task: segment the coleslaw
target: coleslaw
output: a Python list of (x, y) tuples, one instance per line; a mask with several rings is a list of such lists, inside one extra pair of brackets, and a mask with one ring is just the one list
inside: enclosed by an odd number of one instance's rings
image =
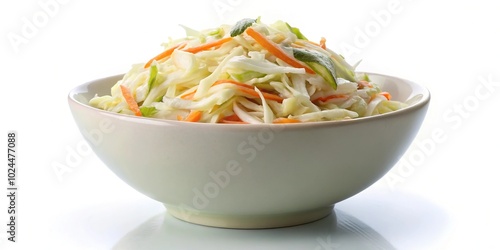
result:
[(391, 94), (381, 90), (376, 83), (370, 81), (368, 75), (355, 72), (355, 67), (347, 63), (342, 56), (329, 49), (324, 37), (317, 43), (307, 39), (300, 30), (283, 21), (277, 21), (269, 25), (261, 22), (260, 18), (254, 19), (246, 18), (233, 25), (225, 25), (212, 29), (198, 31), (185, 27), (186, 37), (178, 39), (172, 39), (163, 45), (165, 50), (145, 63), (135, 64), (111, 89), (110, 95), (96, 96), (88, 102), (91, 106), (108, 111), (125, 114), (163, 119), (209, 123), (258, 124), (314, 122), (351, 119), (386, 113), (406, 107), (405, 103), (391, 100)]

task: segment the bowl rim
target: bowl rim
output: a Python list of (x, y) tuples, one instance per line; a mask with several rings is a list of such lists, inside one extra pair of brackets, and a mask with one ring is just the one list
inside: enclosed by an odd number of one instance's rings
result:
[(295, 128), (300, 129), (309, 128), (330, 127), (343, 126), (373, 121), (407, 114), (422, 108), (429, 104), (431, 97), (430, 91), (424, 86), (403, 78), (385, 74), (368, 72), (355, 72), (358, 73), (365, 73), (371, 76), (390, 78), (399, 82), (404, 82), (410, 86), (411, 90), (418, 90), (417, 94), (421, 94), (421, 98), (408, 106), (398, 110), (378, 115), (343, 120), (331, 121), (306, 122), (302, 123), (278, 124), (228, 124), (198, 123), (147, 117), (142, 117), (125, 114), (121, 114), (96, 108), (77, 100), (75, 96), (82, 93), (81, 89), (97, 82), (104, 81), (108, 79), (123, 77), (126, 74), (117, 74), (88, 81), (75, 87), (70, 90), (67, 96), (69, 104), (79, 106), (106, 116), (124, 120), (155, 125), (196, 127), (200, 126), (212, 129), (218, 128), (229, 129), (249, 129), (275, 128), (284, 129)]

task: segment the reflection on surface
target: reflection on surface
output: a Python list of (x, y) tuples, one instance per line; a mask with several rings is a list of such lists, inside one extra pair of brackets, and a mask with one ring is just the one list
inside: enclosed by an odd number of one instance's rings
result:
[(283, 228), (255, 230), (238, 230), (208, 227), (196, 225), (181, 221), (166, 213), (161, 213), (149, 219), (136, 228), (125, 235), (113, 248), (118, 250), (125, 249), (312, 249), (316, 250), (325, 249), (396, 249), (377, 232), (359, 220), (342, 211), (335, 209), (332, 214), (318, 221), (298, 226)]

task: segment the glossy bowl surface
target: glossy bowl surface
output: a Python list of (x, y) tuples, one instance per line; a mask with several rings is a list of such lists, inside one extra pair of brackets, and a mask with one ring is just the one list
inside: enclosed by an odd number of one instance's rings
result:
[(360, 192), (385, 175), (405, 152), (415, 137), (425, 117), (430, 100), (430, 93), (425, 87), (407, 80), (390, 76), (370, 73), (370, 78), (391, 94), (394, 100), (408, 102), (409, 106), (401, 110), (376, 116), (343, 121), (290, 124), (259, 125), (207, 124), (162, 120), (118, 114), (89, 107), (88, 102), (93, 96), (109, 94), (110, 87), (123, 77), (118, 75), (92, 81), (81, 85), (71, 90), (68, 97), (69, 105), (75, 121), (83, 136), (100, 159), (122, 180), (143, 194), (164, 204), (170, 214), (185, 221), (211, 226), (233, 228), (267, 228), (297, 225), (319, 219), (331, 213), (333, 205)]

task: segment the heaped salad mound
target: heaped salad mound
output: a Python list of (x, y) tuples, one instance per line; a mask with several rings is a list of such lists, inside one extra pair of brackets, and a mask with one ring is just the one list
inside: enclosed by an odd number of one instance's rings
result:
[(209, 123), (257, 124), (313, 122), (350, 119), (381, 114), (402, 108), (406, 104), (391, 100), (390, 93), (382, 92), (376, 83), (370, 81), (367, 75), (355, 73), (355, 68), (347, 63), (343, 57), (328, 49), (325, 37), (317, 43), (307, 39), (300, 30), (280, 20), (268, 26), (257, 19), (244, 19), (232, 26), (224, 25), (214, 29), (197, 31), (186, 27), (187, 37), (164, 43), (164, 51), (145, 63), (137, 64), (119, 81), (111, 89), (111, 95), (97, 96), (90, 100), (90, 105), (101, 109), (119, 113), (162, 119)]

